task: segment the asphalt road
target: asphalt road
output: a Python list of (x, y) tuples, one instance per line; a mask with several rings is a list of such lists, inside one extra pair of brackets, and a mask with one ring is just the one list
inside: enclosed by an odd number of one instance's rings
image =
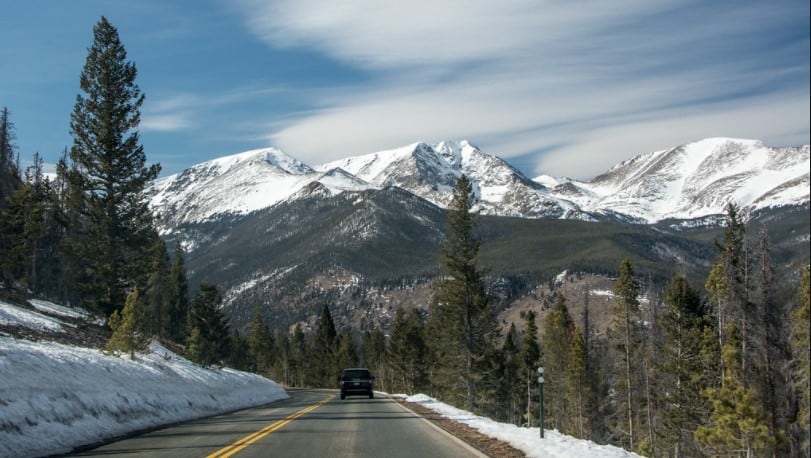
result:
[(467, 445), (391, 399), (379, 395), (374, 399), (353, 396), (341, 401), (336, 390), (290, 390), (291, 399), (277, 402), (266, 406), (173, 426), (129, 438), (68, 456), (185, 457), (343, 457), (459, 457), (484, 456)]

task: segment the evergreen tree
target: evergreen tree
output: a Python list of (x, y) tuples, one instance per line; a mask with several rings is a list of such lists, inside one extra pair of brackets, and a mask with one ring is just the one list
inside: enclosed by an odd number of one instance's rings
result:
[(273, 340), (273, 337), (263, 319), (259, 308), (256, 308), (253, 314), (248, 338), (249, 370), (262, 374), (267, 374), (270, 368), (274, 363), (273, 357), (275, 344)]
[(415, 394), (426, 385), (426, 347), (423, 332), (423, 323), (419, 313), (416, 309), (407, 314), (402, 308), (397, 308), (391, 330), (389, 342), (387, 348), (387, 360), (391, 378), (391, 389), (409, 394)]
[[(770, 252), (768, 234), (764, 228), (759, 234), (755, 253), (756, 265), (753, 276), (750, 312), (751, 320), (748, 336), (750, 342), (747, 346), (751, 360), (748, 365), (751, 375), (747, 374), (748, 384), (756, 392), (756, 400), (766, 413), (770, 435), (777, 440), (776, 445), (780, 446), (785, 438), (784, 429), (788, 423), (787, 413), (783, 401), (790, 395), (790, 387), (784, 373), (784, 369), (788, 363), (788, 342), (786, 335), (789, 329), (786, 319), (787, 311), (777, 296), (777, 280)], [(779, 449), (774, 449), (772, 454), (777, 457)]]
[(537, 413), (540, 407), (533, 408), (532, 398), (537, 399), (536, 393), (538, 392), (537, 379), (537, 369), (541, 362), (541, 349), (538, 343), (538, 329), (536, 323), (536, 317), (534, 311), (529, 310), (525, 316), (526, 327), (523, 335), (520, 355), (522, 366), (522, 378), (524, 383), (526, 398), (524, 419), (527, 424), (531, 425), (534, 419), (538, 417)]
[(525, 390), (522, 381), (524, 377), (523, 364), (521, 358), (521, 351), (520, 340), (513, 322), (507, 332), (505, 340), (501, 350), (501, 382), (500, 399), (505, 411), (502, 417), (505, 421), (519, 426), (523, 424), (526, 411), (524, 407)]
[(45, 256), (53, 250), (47, 244), (56, 242), (51, 238), (53, 211), (51, 207), (52, 194), (50, 181), (44, 177), (42, 169), (42, 158), (35, 153), (32, 165), (26, 169), (24, 181), (8, 195), (4, 207), (0, 207), (0, 272), (0, 279), (10, 286), (25, 291), (40, 293), (43, 289), (44, 275), (49, 272), (48, 267), (50, 260)]
[(550, 427), (565, 432), (570, 432), (570, 411), (565, 394), (565, 385), (574, 325), (563, 296), (557, 294), (557, 299), (552, 309), (546, 318), (542, 340), (544, 373), (546, 398), (546, 411)]
[(222, 302), (222, 298), (216, 286), (204, 280), (200, 285), (198, 291), (193, 300), (189, 320), (190, 335), (187, 340), (187, 355), (191, 361), (195, 362), (204, 367), (223, 361), (228, 356), (230, 331), (227, 318), (219, 307)]
[(306, 386), (306, 374), (309, 370), (307, 342), (306, 337), (300, 323), (299, 322), (294, 329), (290, 342), (291, 354), (290, 361), (291, 385), (301, 387)]
[(799, 408), (796, 418), (797, 432), (803, 455), (808, 457), (811, 450), (811, 355), (811, 317), (811, 266), (806, 265), (803, 270), (803, 274), (799, 292), (800, 301), (797, 308), (791, 314), (791, 329), (792, 369), (791, 373), (792, 384), (799, 396)]
[(336, 368), (335, 360), (337, 333), (331, 313), (327, 304), (324, 304), (319, 320), (318, 325), (309, 353), (309, 362), (310, 364), (307, 385), (317, 387), (330, 387), (335, 385), (340, 369)]
[(164, 241), (156, 233), (152, 243), (150, 273), (146, 282), (145, 299), (145, 331), (150, 335), (157, 335), (164, 338), (169, 338), (166, 320), (169, 311), (171, 298), (170, 289), (170, 270), (168, 253)]
[(658, 432), (663, 447), (673, 451), (672, 456), (694, 456), (700, 452), (695, 443), (692, 434), (708, 413), (704, 407), (704, 400), (700, 395), (704, 381), (702, 375), (705, 370), (701, 356), (705, 329), (709, 319), (706, 315), (698, 292), (692, 288), (684, 277), (675, 275), (665, 291), (665, 307), (660, 320), (662, 335), (655, 362), (655, 367), (663, 403), (663, 426)]
[(434, 293), (430, 329), (430, 340), (434, 357), (434, 382), (440, 392), (448, 401), (462, 404), (471, 411), (494, 398), (495, 386), (488, 380), (496, 351), (495, 340), (497, 336), (496, 322), (486, 296), (482, 274), (475, 264), (480, 244), (473, 232), (476, 218), (472, 210), (474, 199), (472, 184), (466, 176), (462, 175), (457, 182), (447, 218), (447, 230), (440, 257), (445, 272)]
[[(614, 288), (614, 305), (611, 326), (609, 330), (609, 342), (614, 354), (614, 360), (615, 364), (612, 385), (617, 395), (618, 407), (616, 413), (617, 420), (614, 426), (626, 440), (620, 441), (627, 445), (629, 450), (634, 450), (638, 434), (636, 430), (638, 426), (635, 416), (639, 411), (639, 394), (641, 337), (639, 328), (640, 312), (638, 299), (639, 285), (634, 276), (634, 272), (630, 262), (626, 259), (620, 264), (620, 273)], [(622, 427), (627, 425), (627, 430)]]
[(381, 390), (386, 391), (390, 389), (387, 381), (389, 377), (386, 362), (387, 348), (386, 339), (381, 329), (377, 327), (373, 331), (364, 333), (363, 344), (363, 366), (369, 368), (376, 377), (377, 387)]
[(112, 331), (112, 335), (107, 344), (107, 350), (111, 352), (129, 352), (131, 360), (135, 358), (135, 352), (145, 349), (149, 341), (148, 337), (142, 332), (143, 320), (143, 310), (137, 288), (127, 295), (125, 306), (120, 312), (114, 311), (109, 320), (109, 325)]
[(589, 423), (590, 415), (592, 408), (592, 395), (591, 382), (588, 370), (586, 341), (582, 331), (575, 326), (568, 355), (568, 363), (566, 367), (564, 387), (565, 391), (566, 403), (569, 407), (569, 426), (568, 433), (576, 437), (587, 439), (591, 438)]
[[(723, 239), (723, 243), (716, 242), (716, 246), (719, 252), (719, 258), (711, 270), (705, 286), (711, 297), (716, 309), (717, 322), (716, 327), (718, 334), (719, 348), (724, 348), (726, 339), (725, 333), (731, 327), (727, 325), (733, 323), (743, 336), (740, 340), (744, 368), (749, 357), (746, 350), (747, 330), (749, 326), (746, 285), (747, 269), (745, 247), (745, 237), (746, 231), (745, 224), (740, 220), (738, 207), (732, 203), (727, 206), (727, 216)], [(721, 364), (721, 380), (724, 381), (724, 363), (722, 359)]]
[(694, 435), (696, 440), (707, 447), (716, 455), (739, 455), (752, 456), (753, 453), (765, 451), (775, 445), (775, 438), (770, 435), (764, 412), (758, 407), (753, 390), (744, 387), (742, 360), (740, 353), (740, 336), (734, 324), (730, 324), (723, 352), (725, 371), (724, 380), (720, 388), (708, 388), (702, 393), (712, 404), (710, 424), (699, 426)]
[(9, 288), (24, 291), (28, 289), (28, 284), (26, 276), (28, 263), (30, 256), (30, 234), (26, 234), (29, 226), (29, 206), (34, 199), (32, 188), (25, 184), (16, 189), (7, 197), (4, 208), (0, 209), (0, 282)]
[(167, 336), (176, 342), (183, 341), (187, 335), (188, 331), (187, 326), (187, 319), (189, 312), (190, 304), (187, 275), (185, 268), (182, 250), (178, 242), (175, 246), (173, 262), (169, 276), (170, 287), (170, 294), (167, 315), (164, 321), (167, 327)]
[(19, 171), (15, 161), (16, 153), (14, 127), (10, 119), (10, 114), (7, 107), (3, 107), (0, 111), (0, 209), (4, 208), (9, 195), (20, 185)]
[(234, 329), (231, 333), (229, 341), (230, 345), (229, 354), (227, 358), (227, 364), (228, 366), (241, 371), (250, 371), (251, 369), (250, 353), (248, 340), (240, 334), (238, 330)]
[(125, 292), (144, 278), (148, 268), (148, 254), (154, 231), (151, 214), (144, 193), (144, 187), (158, 176), (160, 165), (146, 166), (146, 159), (137, 129), (140, 121), (140, 110), (144, 97), (135, 81), (137, 71), (134, 64), (126, 60), (126, 52), (114, 27), (103, 16), (94, 28), (94, 41), (88, 52), (87, 59), (80, 78), (81, 92), (77, 97), (71, 118), (72, 147), (69, 154), (73, 164), (66, 172), (70, 188), (70, 207), (75, 216), (70, 248), (77, 268), (75, 274), (76, 286), (83, 302), (91, 308), (106, 314), (121, 308)]
[(344, 329), (337, 337), (336, 342), (336, 348), (333, 366), (336, 370), (336, 373), (343, 368), (354, 367), (358, 367), (358, 350), (353, 337), (351, 333), (348, 329)]
[(274, 340), (276, 343), (276, 354), (275, 363), (272, 369), (271, 378), (278, 381), (282, 384), (288, 386), (293, 386), (291, 374), (292, 362), (292, 349), (289, 336), (286, 332), (276, 331)]

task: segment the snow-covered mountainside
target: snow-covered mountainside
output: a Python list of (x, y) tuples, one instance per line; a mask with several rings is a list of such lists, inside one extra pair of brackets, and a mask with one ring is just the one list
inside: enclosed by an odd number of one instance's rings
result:
[(789, 148), (770, 148), (755, 140), (712, 138), (670, 149), (641, 155), (617, 165), (588, 183), (543, 175), (532, 180), (500, 158), (485, 153), (468, 141), (447, 141), (432, 145), (417, 143), (395, 149), (344, 159), (310, 168), (276, 148), (259, 149), (217, 159), (194, 166), (181, 173), (157, 180), (152, 187), (151, 205), (160, 216), (163, 232), (171, 232), (183, 223), (200, 223), (228, 215), (244, 215), (289, 200), (320, 193), (328, 196), (347, 191), (358, 191), (397, 186), (441, 207), (449, 206), (455, 181), (463, 173), (472, 179), (478, 200), (477, 210), (482, 214), (531, 218), (590, 219), (610, 218), (643, 223), (651, 223), (670, 218), (689, 219), (724, 213), (727, 204), (734, 200), (744, 211), (807, 203), (809, 199), (809, 146)]
[(216, 159), (193, 166), (180, 173), (156, 180), (151, 187), (151, 206), (160, 217), (162, 230), (172, 232), (174, 228), (184, 223), (197, 223), (228, 215), (242, 215), (270, 207), (302, 190), (312, 183), (322, 183), (323, 189), (331, 193), (337, 193), (347, 190), (363, 190), (372, 186), (340, 170), (317, 171), (275, 148), (265, 148)]
[(786, 148), (771, 148), (756, 140), (710, 138), (674, 148), (641, 155), (619, 164), (587, 183), (539, 177), (535, 180), (551, 188), (550, 195), (576, 203), (581, 209), (598, 214), (609, 212), (628, 216), (643, 222), (654, 222), (669, 218), (690, 219), (721, 213), (729, 202), (736, 202), (744, 212), (765, 208), (809, 203), (809, 146)]
[(476, 209), (481, 214), (538, 218), (543, 217), (560, 218), (571, 217), (578, 209), (562, 199), (550, 198), (539, 184), (534, 182), (500, 158), (483, 153), (467, 140), (441, 142), (435, 145), (417, 143), (396, 149), (344, 159), (315, 167), (320, 170), (340, 168), (378, 187), (397, 186), (444, 208), (450, 204), (454, 187), (459, 176), (465, 173), (472, 181), (478, 202)]

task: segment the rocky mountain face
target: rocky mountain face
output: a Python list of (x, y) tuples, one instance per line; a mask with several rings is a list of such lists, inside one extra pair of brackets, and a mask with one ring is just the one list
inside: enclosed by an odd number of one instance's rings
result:
[(155, 182), (152, 188), (151, 206), (162, 216), (161, 223), (165, 231), (184, 223), (197, 223), (227, 215), (244, 215), (311, 192), (314, 182), (330, 194), (396, 186), (443, 208), (449, 206), (455, 181), (463, 172), (474, 182), (479, 214), (528, 218), (551, 218), (597, 220), (615, 219), (628, 222), (653, 223), (669, 218), (690, 219), (722, 214), (727, 203), (735, 201), (745, 212), (771, 207), (801, 204), (809, 200), (809, 146), (789, 148), (770, 148), (755, 140), (715, 138), (638, 156), (615, 166), (605, 173), (588, 182), (542, 176), (532, 180), (500, 158), (484, 153), (468, 141), (444, 142), (433, 145), (418, 143), (392, 150), (354, 157), (310, 167), (274, 148), (255, 150), (206, 162)]
[(153, 183), (150, 203), (159, 217), (159, 227), (166, 240), (184, 245), (192, 286), (205, 278), (216, 283), (224, 294), (227, 309), (237, 327), (245, 324), (258, 306), (272, 327), (285, 328), (299, 321), (309, 326), (325, 302), (330, 303), (338, 325), (362, 330), (385, 324), (398, 306), (428, 308), (432, 281), (439, 275), (438, 254), (444, 232), (444, 208), (449, 205), (456, 180), (463, 172), (473, 180), (480, 216), (481, 263), (488, 271), (489, 291), (504, 317), (510, 317), (513, 304), (533, 303), (533, 291), (563, 270), (587, 275), (612, 273), (622, 258), (629, 257), (641, 274), (661, 282), (686, 268), (697, 283), (716, 255), (712, 241), (721, 237), (718, 226), (694, 223), (703, 218), (717, 218), (731, 200), (777, 233), (776, 258), (789, 263), (808, 257), (809, 147), (770, 149), (753, 140), (710, 139), (640, 156), (619, 164), (588, 183), (542, 176), (531, 180), (501, 159), (484, 153), (468, 141), (412, 145), (310, 167), (274, 148), (260, 149), (209, 161)]

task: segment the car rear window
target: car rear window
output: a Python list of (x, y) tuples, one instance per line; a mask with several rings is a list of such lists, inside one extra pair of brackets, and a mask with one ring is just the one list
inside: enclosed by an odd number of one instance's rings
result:
[(365, 370), (346, 370), (343, 374), (343, 379), (369, 379), (370, 375), (369, 371)]

